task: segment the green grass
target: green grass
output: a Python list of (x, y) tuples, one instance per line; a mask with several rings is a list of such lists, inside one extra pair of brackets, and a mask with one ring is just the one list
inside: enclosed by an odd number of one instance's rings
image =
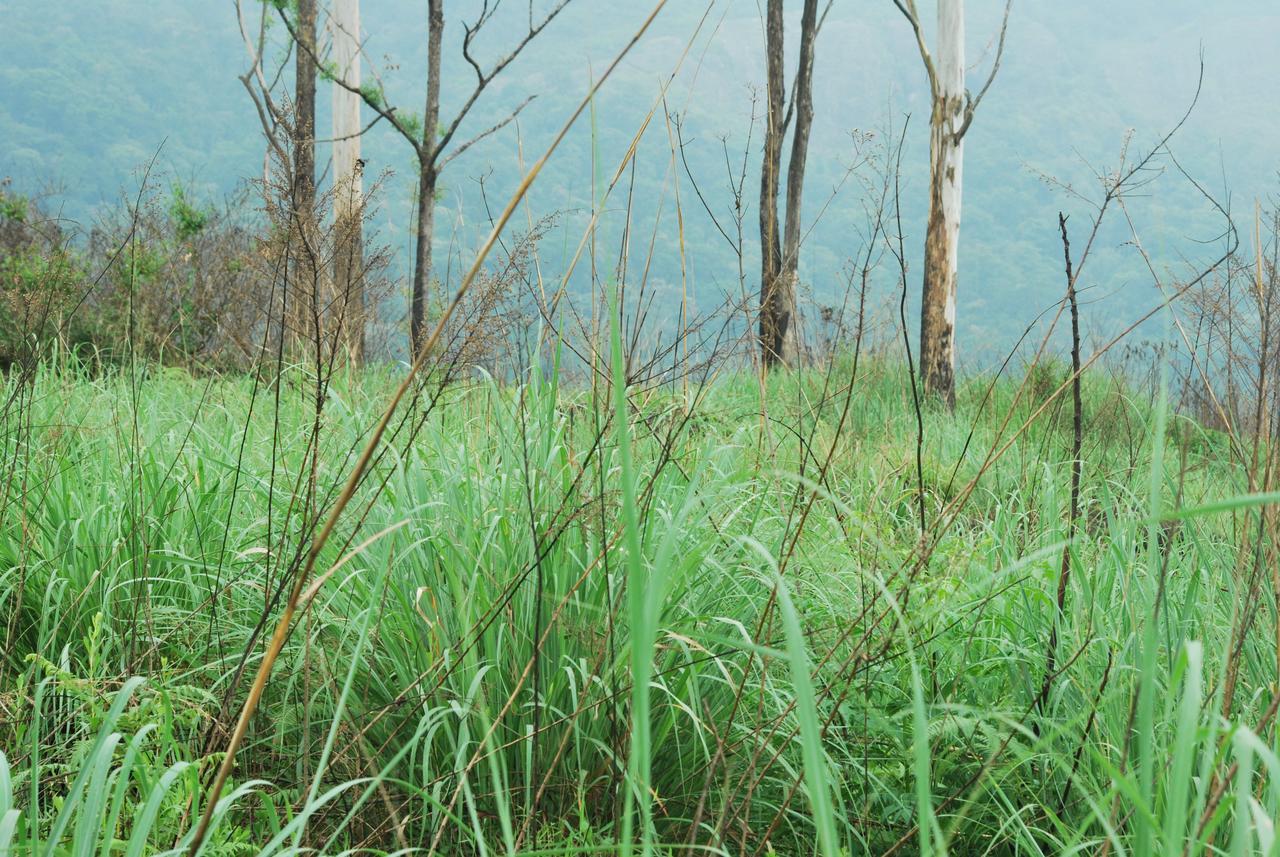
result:
[[(956, 513), (920, 563), (914, 413), (902, 368), (864, 358), (843, 427), (839, 415), (851, 367), (772, 378), (763, 399), (755, 378), (722, 377), (694, 404), (677, 390), (574, 390), (535, 373), (524, 385), (470, 384), (447, 390), (416, 433), (398, 432), (316, 567), (323, 576), (276, 665), (203, 854), (422, 850), (444, 854), (741, 853), (902, 854), (1278, 854), (1273, 824), (1280, 811), (1276, 726), (1262, 721), (1276, 691), (1275, 617), (1267, 571), (1260, 595), (1248, 587), (1259, 502), (1218, 438), (1169, 413), (1150, 395), (1099, 382), (1087, 384), (1083, 504), (1051, 693), (1037, 704), (1066, 528), (1071, 406), (1051, 407), (979, 476), (984, 461), (1035, 409), (1010, 381), (965, 386), (955, 416), (928, 412), (921, 472), (929, 527)], [(310, 382), (299, 368), (277, 390), (240, 376), (205, 381), (171, 371), (91, 376), (65, 365), (1, 392), (20, 395), (5, 417), (0, 552), (0, 853), (108, 855), (183, 851), (275, 617), (293, 558), (345, 477), (395, 378), (377, 371), (336, 379), (314, 444)], [(1263, 598), (1240, 652), (1230, 716), (1220, 716), (1238, 615)]]

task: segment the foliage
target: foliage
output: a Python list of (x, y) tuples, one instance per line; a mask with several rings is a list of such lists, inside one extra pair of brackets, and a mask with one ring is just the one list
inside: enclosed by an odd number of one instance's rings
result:
[(256, 331), (269, 304), (270, 274), (263, 271), (253, 236), (232, 212), (238, 201), (221, 210), (195, 200), (183, 184), (174, 183), (167, 196), (147, 192), (101, 218), (87, 240), (46, 212), (42, 203), (0, 188), (0, 366), (36, 361), (55, 346), (79, 349), (87, 360), (111, 362), (134, 357), (206, 369), (242, 367), (252, 361)]
[(181, 184), (173, 184), (171, 191), (171, 200), (169, 213), (174, 223), (175, 236), (179, 242), (190, 241), (208, 225), (211, 215), (209, 210), (196, 207), (188, 198), (187, 192)]
[[(759, 39), (754, 18), (726, 12), (692, 55), (713, 99), (667, 91), (678, 113), (636, 123), (693, 23), (681, 3), (656, 59), (637, 50), (540, 186), (563, 218), (535, 220), (456, 299), (427, 369), (397, 387), (401, 367), (343, 359), (346, 294), (331, 290), (341, 236), (327, 226), (325, 188), (314, 212), (295, 212), (286, 146), (263, 171), (260, 214), (205, 202), (261, 153), (211, 71), (242, 66), (237, 39), (207, 38), (212, 6), (164, 4), (137, 25), (136, 4), (107, 0), (84, 8), (14, 12), (17, 48), (0, 68), (1, 159), (41, 177), (64, 169), (93, 228), (80, 236), (41, 201), (0, 190), (0, 692), (0, 853), (178, 855), (190, 847), (219, 765), (233, 772), (200, 853), (657, 854), (1276, 854), (1279, 809), (1274, 579), (1276, 457), (1262, 417), (1268, 396), (1275, 262), (1232, 257), (1223, 281), (1197, 290), (1206, 364), (1229, 381), (1214, 423), (1196, 422), (1217, 399), (1170, 407), (1163, 351), (1141, 364), (1145, 377), (1091, 368), (1083, 386), (1084, 453), (1074, 453), (1061, 363), (1042, 358), (1019, 377), (968, 375), (955, 414), (917, 407), (896, 321), (864, 332), (863, 299), (897, 298), (914, 266), (839, 270), (865, 215), (876, 245), (888, 210), (838, 204), (813, 221), (804, 261), (828, 329), (821, 360), (801, 371), (757, 375), (720, 356), (710, 323), (671, 343), (647, 314), (698, 312), (698, 271), (719, 295), (747, 289), (748, 253), (709, 219), (751, 215), (715, 191), (748, 139), (749, 99), (729, 97), (754, 75), (734, 54)], [(1082, 30), (1080, 4), (1046, 4), (1030, 13), (1026, 48), (1011, 48), (1000, 92), (1038, 110), (989, 107), (972, 139), (967, 206), (969, 331), (1026, 329), (1027, 281), (1059, 293), (1061, 248), (1029, 231), (1044, 188), (1011, 169), (1023, 148), (1096, 152), (1041, 110), (1044, 79), (1066, 80), (1044, 33)], [(451, 172), (486, 171), (477, 200), (462, 179), (436, 202), (461, 198), (441, 283), (494, 212), (484, 184), (508, 185), (579, 93), (565, 83), (581, 49), (630, 32), (624, 14), (568, 19), (536, 66), (520, 60), (492, 92), (496, 111), (537, 93), (540, 109), (465, 151)], [(857, 115), (819, 115), (809, 186), (838, 188), (849, 176), (841, 141)], [(364, 96), (392, 104), (425, 40), (408, 26), (390, 28), (386, 73)], [(859, 17), (829, 20), (825, 37), (862, 66), (901, 70), (892, 39), (847, 38)], [(1109, 146), (1119, 113), (1076, 75), (1058, 109), (1092, 117)], [(121, 205), (89, 207), (93, 181), (146, 162), (141, 191)], [(156, 192), (154, 142), (181, 125), (164, 156), (213, 174)], [(622, 162), (612, 200), (603, 181), (642, 123), (663, 139), (659, 157)], [(267, 663), (261, 698), (235, 759), (223, 756), (256, 670)], [(1176, 232), (1207, 222), (1171, 203), (1132, 200)], [(94, 92), (48, 73), (96, 57)], [(347, 478), (374, 425), (383, 441), (358, 481)], [(838, 294), (848, 282), (861, 307), (852, 346)], [(138, 43), (145, 51), (88, 50), (88, 33)], [(1136, 0), (1116, 21), (1160, 20), (1155, 0)], [(1083, 474), (1079, 517), (1064, 513), (1075, 458)], [(1104, 278), (1121, 277), (1137, 263), (1099, 249)], [(129, 116), (127, 143), (84, 131)], [(1097, 65), (1123, 71), (1130, 57), (1103, 44)], [(364, 151), (375, 160), (391, 131), (379, 122)], [(1259, 377), (1252, 389), (1230, 375), (1252, 357)], [(539, 249), (562, 242), (563, 281)], [(404, 407), (380, 420), (391, 389), (406, 393)], [(445, 79), (476, 72), (451, 52)], [(323, 530), (336, 496), (350, 512)], [(878, 27), (895, 14), (888, 4), (865, 15)], [(300, 610), (271, 635), (294, 592)], [(386, 261), (366, 243), (365, 275)], [(1102, 230), (1100, 249), (1133, 236)], [(1235, 431), (1259, 432), (1247, 455)], [(1069, 69), (1091, 65), (1073, 44)], [(924, 162), (918, 131), (907, 160)]]
[(385, 106), (385, 99), (382, 91), (379, 85), (374, 82), (361, 84), (360, 91), (363, 98), (371, 105), (375, 107), (380, 108)]
[[(1087, 444), (1085, 514), (1060, 642), (1066, 669), (1042, 704), (1035, 703), (1052, 609), (1070, 443), (1057, 418), (1037, 423), (989, 469), (924, 568), (906, 577), (918, 538), (911, 472), (915, 425), (901, 367), (864, 357), (848, 422), (837, 432), (838, 407), (822, 406), (823, 373), (772, 377), (764, 400), (753, 377), (723, 377), (685, 420), (691, 400), (657, 389), (609, 403), (534, 370), (516, 387), (486, 382), (459, 388), (380, 464), (360, 530), (345, 533), (317, 565), (333, 571), (298, 622), (251, 732), (206, 853), (253, 853), (439, 844), (442, 853), (588, 853), (620, 843), (628, 772), (645, 759), (653, 820), (630, 835), (661, 850), (694, 840), (719, 852), (814, 853), (820, 828), (850, 853), (881, 853), (925, 818), (935, 847), (955, 854), (1117, 852), (1209, 854), (1209, 840), (1240, 853), (1268, 853), (1277, 809), (1274, 727), (1262, 720), (1274, 673), (1269, 616), (1245, 639), (1231, 716), (1221, 718), (1223, 657), (1245, 579), (1236, 577), (1232, 518), (1252, 514), (1247, 498), (1184, 514), (1174, 538), (1147, 539), (1151, 508), (1204, 507), (1245, 489), (1245, 476), (1212, 444), (1165, 451), (1160, 403), (1128, 391), (1122, 403), (1144, 442)], [(295, 479), (310, 471), (311, 408), (301, 368), (265, 398), (251, 376), (201, 381), (179, 371), (86, 373), (72, 362), (30, 378), (33, 435), (20, 445), (17, 414), (5, 422), (4, 498), (39, 483), (40, 500), (0, 503), (1, 527), (23, 536), (0, 544), (0, 603), (6, 604), (0, 680), (0, 846), (147, 853), (182, 847), (244, 684), (236, 681), (240, 650), (253, 653), (295, 546)], [(932, 417), (923, 453), (941, 485), (963, 449), (992, 446), (1006, 413), (1021, 418), (1041, 403), (1016, 401), (1017, 383), (962, 388), (956, 418)], [(368, 427), (392, 379), (373, 369), (335, 381), (315, 461), (318, 493), (342, 480), (346, 453)], [(806, 450), (836, 448), (795, 551), (778, 574), (790, 528), (816, 478)], [(631, 675), (648, 664), (647, 730), (632, 732)], [(1089, 413), (1114, 406), (1112, 386), (1086, 385)], [(1132, 731), (1133, 700), (1146, 697), (1150, 721)], [(949, 498), (927, 493), (931, 523)]]
[(0, 197), (0, 218), (18, 224), (24, 223), (28, 215), (28, 200), (24, 197), (4, 192)]
[(72, 324), (65, 314), (75, 305), (83, 276), (83, 260), (68, 244), (60, 226), (36, 203), (24, 196), (13, 193), (6, 184), (0, 184), (0, 369), (17, 363), (33, 361), (43, 353), (48, 342), (68, 333)]

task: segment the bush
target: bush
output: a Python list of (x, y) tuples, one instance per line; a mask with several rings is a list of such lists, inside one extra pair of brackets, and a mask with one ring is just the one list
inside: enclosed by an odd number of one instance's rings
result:
[(252, 360), (254, 333), (261, 327), (268, 298), (253, 264), (254, 245), (250, 232), (234, 217), (234, 203), (219, 209), (196, 203), (182, 186), (175, 183), (168, 194), (145, 196), (138, 205), (118, 211), (97, 228), (91, 251), (95, 285), (86, 299), (82, 324), (93, 344), (110, 360), (120, 360), (132, 347), (134, 355), (144, 360), (202, 370), (242, 368)]
[(48, 342), (67, 333), (67, 317), (77, 301), (77, 288), (83, 279), (83, 262), (71, 248), (59, 224), (33, 199), (10, 192), (7, 181), (0, 184), (0, 368), (7, 369), (17, 363), (25, 363), (42, 352)]
[(106, 215), (89, 233), (88, 239), (48, 214), (39, 200), (11, 191), (7, 181), (0, 185), (0, 369), (28, 363), (56, 347), (79, 351), (96, 362), (122, 362), (128, 354), (143, 360), (203, 371), (246, 368), (253, 360), (265, 328), (271, 277), (259, 260), (256, 239), (235, 215), (239, 199), (219, 209), (195, 200), (181, 184), (174, 184), (167, 194), (149, 194)]

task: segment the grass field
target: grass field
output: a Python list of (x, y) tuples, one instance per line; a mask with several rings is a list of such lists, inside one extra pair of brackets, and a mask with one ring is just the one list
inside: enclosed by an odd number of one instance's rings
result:
[[(1280, 812), (1273, 520), (1225, 438), (1170, 412), (1157, 391), (1093, 377), (1085, 384), (1080, 515), (1073, 535), (1068, 523), (1072, 445), (1071, 397), (1049, 398), (1066, 373), (1040, 368), (1023, 380), (969, 381), (953, 416), (926, 408), (920, 459), (910, 381), (901, 365), (866, 358), (800, 374), (723, 376), (700, 391), (680, 385), (635, 389), (622, 409), (604, 390), (564, 387), (536, 373), (524, 383), (429, 387), (403, 413), (317, 564), (223, 795), (202, 853), (673, 854), (1280, 854), (1273, 825)], [(165, 369), (92, 375), (64, 365), (6, 381), (0, 545), (0, 853), (61, 855), (183, 853), (297, 567), (395, 382), (390, 370), (336, 378), (317, 420), (314, 379), (297, 367), (276, 384), (247, 377), (204, 379)], [(1058, 585), (1067, 543), (1070, 569), (1058, 617)]]

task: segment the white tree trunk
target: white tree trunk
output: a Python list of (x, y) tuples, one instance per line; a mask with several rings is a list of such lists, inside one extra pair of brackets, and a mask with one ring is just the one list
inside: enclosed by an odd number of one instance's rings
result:
[[(362, 278), (362, 199), (363, 191), (361, 158), (361, 96), (335, 83), (332, 87), (332, 110), (335, 231), (338, 243), (335, 266), (336, 307), (341, 307), (350, 356), (357, 361), (364, 357), (364, 316)], [(331, 18), (332, 56), (339, 78), (357, 89), (361, 84), (359, 0), (333, 0)]]
[(926, 241), (921, 333), (921, 367), (926, 389), (941, 396), (949, 406), (954, 404), (955, 335), (959, 232), (960, 228), (963, 167), (963, 129), (966, 106), (964, 55), (964, 0), (938, 0), (937, 86), (931, 119), (931, 159), (930, 210)]
[[(335, 83), (332, 87), (333, 161), (335, 186), (339, 191), (336, 201), (337, 216), (353, 213), (355, 199), (359, 196), (362, 184), (357, 173), (357, 162), (361, 155), (360, 122), (361, 96)], [(333, 0), (331, 24), (332, 30), (332, 57), (338, 74), (347, 84), (358, 88), (361, 84), (361, 64), (359, 58), (359, 0)]]

